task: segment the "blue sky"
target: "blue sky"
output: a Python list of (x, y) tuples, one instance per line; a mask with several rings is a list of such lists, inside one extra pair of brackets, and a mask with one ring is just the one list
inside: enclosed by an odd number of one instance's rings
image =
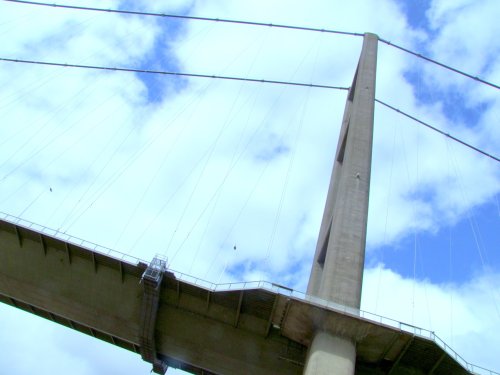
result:
[[(388, 268), (396, 270), (402, 275), (408, 278), (427, 279), (434, 283), (442, 284), (451, 283), (463, 283), (480, 273), (484, 272), (484, 268), (494, 270), (500, 268), (500, 260), (495, 244), (498, 240), (498, 207), (493, 203), (489, 203), (474, 210), (470, 219), (466, 218), (455, 224), (440, 229), (435, 233), (424, 233), (406, 237), (396, 246), (383, 247), (367, 259), (367, 264), (374, 262), (383, 262)], [(415, 248), (415, 240), (417, 244), (416, 257), (417, 255), (416, 269), (414, 268)]]
[[(2, 62), (0, 73), (0, 211), (149, 260), (158, 252), (169, 257), (173, 269), (216, 282), (268, 280), (305, 291), (327, 190), (345, 99), (345, 92), (227, 81), (40, 67)], [(498, 163), (467, 149), (380, 105), (376, 105), (372, 181), (362, 309), (433, 330), (470, 362), (500, 370), (496, 349), (500, 344), (494, 333), (499, 324), (500, 240), (500, 169)], [(0, 57), (102, 65), (350, 86), (359, 55), (362, 38), (217, 23), (125, 16), (21, 5), (0, 1)], [(498, 84), (500, 80), (499, 43), (493, 38), (500, 30), (494, 15), (500, 11), (497, 0), (479, 2), (470, 0), (378, 1), (358, 0), (345, 4), (328, 1), (233, 2), (229, 1), (109, 2), (81, 0), (81, 5), (149, 11), (289, 24), (358, 32), (374, 32), (383, 38)], [(498, 90), (451, 73), (380, 42), (376, 97), (497, 156), (500, 152), (500, 98)], [(15, 353), (24, 342), (9, 327), (27, 326), (47, 344), (44, 354), (27, 345), (34, 362), (20, 365), (0, 357), (0, 366), (17, 375), (36, 370), (40, 374), (51, 373), (54, 358), (59, 358), (60, 368), (77, 369), (79, 374), (126, 372), (149, 373), (149, 366), (135, 356), (1, 305), (2, 330), (14, 334), (0, 339), (1, 350)], [(486, 345), (470, 347), (476, 336)]]
[(432, 2), (431, 0), (422, 0), (412, 1), (398, 0), (397, 3), (401, 8), (410, 26), (428, 31), (429, 31), (429, 22), (426, 13), (431, 6)]

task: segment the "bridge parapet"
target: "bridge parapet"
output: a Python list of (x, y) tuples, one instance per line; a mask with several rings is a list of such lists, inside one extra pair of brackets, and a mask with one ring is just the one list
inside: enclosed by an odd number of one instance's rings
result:
[(437, 374), (441, 373), (498, 375), (498, 373), (468, 363), (436, 336), (433, 332), (387, 318), (320, 299), (274, 283), (261, 282), (214, 284), (166, 268), (166, 262), (129, 262), (66, 241), (18, 221), (0, 220), (0, 301), (140, 354), (152, 364), (155, 372), (164, 373), (166, 363), (196, 373), (253, 373), (270, 374), (301, 373), (305, 350), (310, 343), (310, 334), (318, 324), (331, 331), (351, 329), (356, 331), (358, 350), (357, 369), (408, 369), (418, 365)]

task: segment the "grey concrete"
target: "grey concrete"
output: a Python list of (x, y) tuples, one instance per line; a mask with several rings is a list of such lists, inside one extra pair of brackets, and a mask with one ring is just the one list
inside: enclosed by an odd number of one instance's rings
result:
[[(276, 296), (270, 293), (253, 297), (253, 293), (215, 293), (177, 281), (172, 274), (165, 273), (161, 286), (154, 330), (155, 342), (150, 339), (151, 328), (140, 314), (144, 304), (144, 285), (140, 282), (147, 265), (143, 264), (133, 265), (6, 222), (0, 222), (0, 301), (13, 305), (143, 355), (148, 352), (144, 345), (155, 348), (156, 357), (173, 366), (210, 373), (231, 374), (301, 374), (306, 352), (306, 347), (281, 336), (272, 324), (271, 313)], [(155, 320), (151, 311), (148, 319)], [(148, 361), (154, 361), (155, 357), (151, 355)]]
[(326, 332), (318, 332), (314, 337), (313, 341), (310, 348), (307, 360), (307, 367), (303, 373), (307, 375), (325, 375), (348, 374), (354, 374), (355, 362), (353, 359), (356, 355), (354, 343), (349, 339), (334, 336)]
[[(172, 273), (166, 272), (160, 285), (154, 344), (157, 358), (171, 367), (177, 367), (196, 374), (298, 374), (303, 371), (308, 347), (313, 346), (314, 334), (319, 331), (334, 337), (350, 337), (357, 343), (356, 374), (385, 374), (392, 370), (394, 374), (446, 373), (467, 374), (464, 369), (432, 341), (361, 317), (355, 310), (346, 311), (344, 307), (326, 307), (314, 299), (307, 301), (260, 289), (223, 291), (216, 292), (178, 280)], [(134, 352), (138, 355), (144, 354), (144, 322), (140, 312), (144, 304), (141, 276), (147, 268), (146, 264), (131, 264), (0, 220), (0, 301)]]
[(307, 293), (351, 307), (359, 307), (360, 301), (365, 249), (372, 148), (376, 63), (378, 37), (373, 34), (366, 34), (360, 59), (355, 78), (349, 92), (328, 194), (321, 226)]
[[(373, 34), (365, 34), (362, 51), (352, 86), (349, 91), (330, 184), (308, 287), (308, 293), (324, 299), (359, 309), (361, 298), (361, 291), (364, 266), (372, 149), (376, 71), (378, 37)], [(352, 338), (343, 338), (331, 336), (327, 333), (319, 331), (313, 341), (306, 364), (305, 374), (322, 374), (353, 375), (356, 358), (355, 343)]]
[[(308, 289), (310, 296), (305, 300), (262, 289), (246, 290), (214, 291), (176, 279), (172, 273), (162, 271), (157, 283), (141, 284), (141, 277), (148, 268), (146, 263), (131, 264), (0, 219), (0, 301), (142, 355), (147, 360), (153, 363), (155, 371), (161, 373), (167, 365), (198, 374), (299, 374), (305, 369), (306, 374), (406, 374), (468, 374), (465, 369), (431, 340), (360, 317), (359, 307), (364, 256), (370, 173), (377, 37), (367, 33), (356, 76), (349, 93), (333, 172)], [(314, 295), (343, 305), (326, 305)]]

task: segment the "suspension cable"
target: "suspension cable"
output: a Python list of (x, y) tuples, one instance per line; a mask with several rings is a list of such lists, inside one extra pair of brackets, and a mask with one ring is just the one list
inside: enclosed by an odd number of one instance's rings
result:
[(402, 111), (397, 108), (386, 103), (378, 99), (375, 99), (376, 102), (384, 106), (401, 114), (406, 117), (411, 119), (416, 122), (453, 140), (473, 150), (498, 162), (500, 162), (500, 158), (493, 155), (459, 139), (421, 120), (407, 113)]
[(362, 33), (351, 32), (329, 29), (324, 29), (309, 27), (289, 25), (239, 20), (220, 18), (194, 16), (171, 14), (149, 12), (133, 11), (129, 10), (109, 9), (93, 7), (76, 6), (61, 4), (53, 4), (21, 0), (3, 0), (5, 1), (22, 4), (45, 6), (56, 8), (61, 8), (77, 10), (92, 11), (123, 14), (132, 15), (147, 16), (193, 20), (225, 23), (240, 24), (252, 26), (259, 26), (288, 29), (306, 31), (322, 32), (326, 33), (337, 34), (359, 37), (365, 35)]
[[(202, 21), (224, 23), (248, 25), (249, 26), (269, 27), (303, 31), (318, 32), (351, 36), (360, 37), (364, 36), (364, 33), (353, 32), (329, 29), (300, 26), (249, 21), (231, 19), (207, 17), (171, 14), (125, 10), (78, 6), (61, 4), (54, 4), (22, 0), (3, 0), (5, 1), (20, 4), (69, 9), (84, 11), (89, 11), (122, 14), (128, 15), (147, 16)], [(494, 88), (500, 89), (500, 85), (498, 85), (440, 62), (379, 37), (379, 41), (400, 50), (437, 65), (441, 67)]]
[(257, 83), (276, 84), (318, 88), (342, 90), (348, 90), (348, 87), (315, 84), (309, 83), (287, 81), (271, 80), (248, 78), (229, 76), (213, 75), (181, 72), (177, 72), (154, 70), (119, 67), (98, 66), (94, 65), (71, 64), (33, 60), (17, 59), (6, 58), (0, 57), (0, 61), (9, 62), (62, 67), (100, 70), (126, 72), (167, 75), (187, 77), (200, 78), (206, 78), (227, 80), (240, 81), (244, 81)]
[[(341, 90), (349, 91), (348, 87), (315, 84), (309, 83), (286, 81), (270, 80), (247, 78), (231, 76), (224, 76), (193, 73), (164, 71), (118, 67), (97, 66), (93, 65), (70, 64), (54, 62), (4, 58), (0, 57), (0, 61), (41, 65), (98, 70), (156, 74), (191, 77), (196, 78), (202, 78), (219, 79), (237, 81), (244, 81), (258, 83), (275, 84), (317, 88)], [(403, 111), (378, 99), (375, 99), (376, 102), (409, 118), (457, 142), (500, 163), (500, 158), (467, 143)], [(12, 0), (3, 0), (6, 1), (14, 1)]]
[(379, 38), (379, 41), (395, 48), (403, 51), (419, 58), (437, 65), (453, 72), (487, 85), (500, 90), (500, 85), (498, 85), (480, 78), (471, 74), (465, 72), (430, 58), (419, 53), (415, 52), (403, 47), (386, 40), (382, 38)]

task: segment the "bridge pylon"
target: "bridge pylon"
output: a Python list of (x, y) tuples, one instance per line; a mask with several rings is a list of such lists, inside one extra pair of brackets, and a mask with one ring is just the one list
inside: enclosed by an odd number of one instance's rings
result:
[[(360, 305), (365, 253), (372, 150), (378, 36), (367, 32), (364, 37), (363, 47), (354, 79), (348, 94), (328, 193), (311, 272), (307, 293), (327, 300), (358, 309)], [(350, 375), (354, 374), (356, 358), (355, 338), (338, 336), (322, 330), (322, 322), (317, 322), (316, 330), (306, 361), (305, 374), (327, 374)]]

